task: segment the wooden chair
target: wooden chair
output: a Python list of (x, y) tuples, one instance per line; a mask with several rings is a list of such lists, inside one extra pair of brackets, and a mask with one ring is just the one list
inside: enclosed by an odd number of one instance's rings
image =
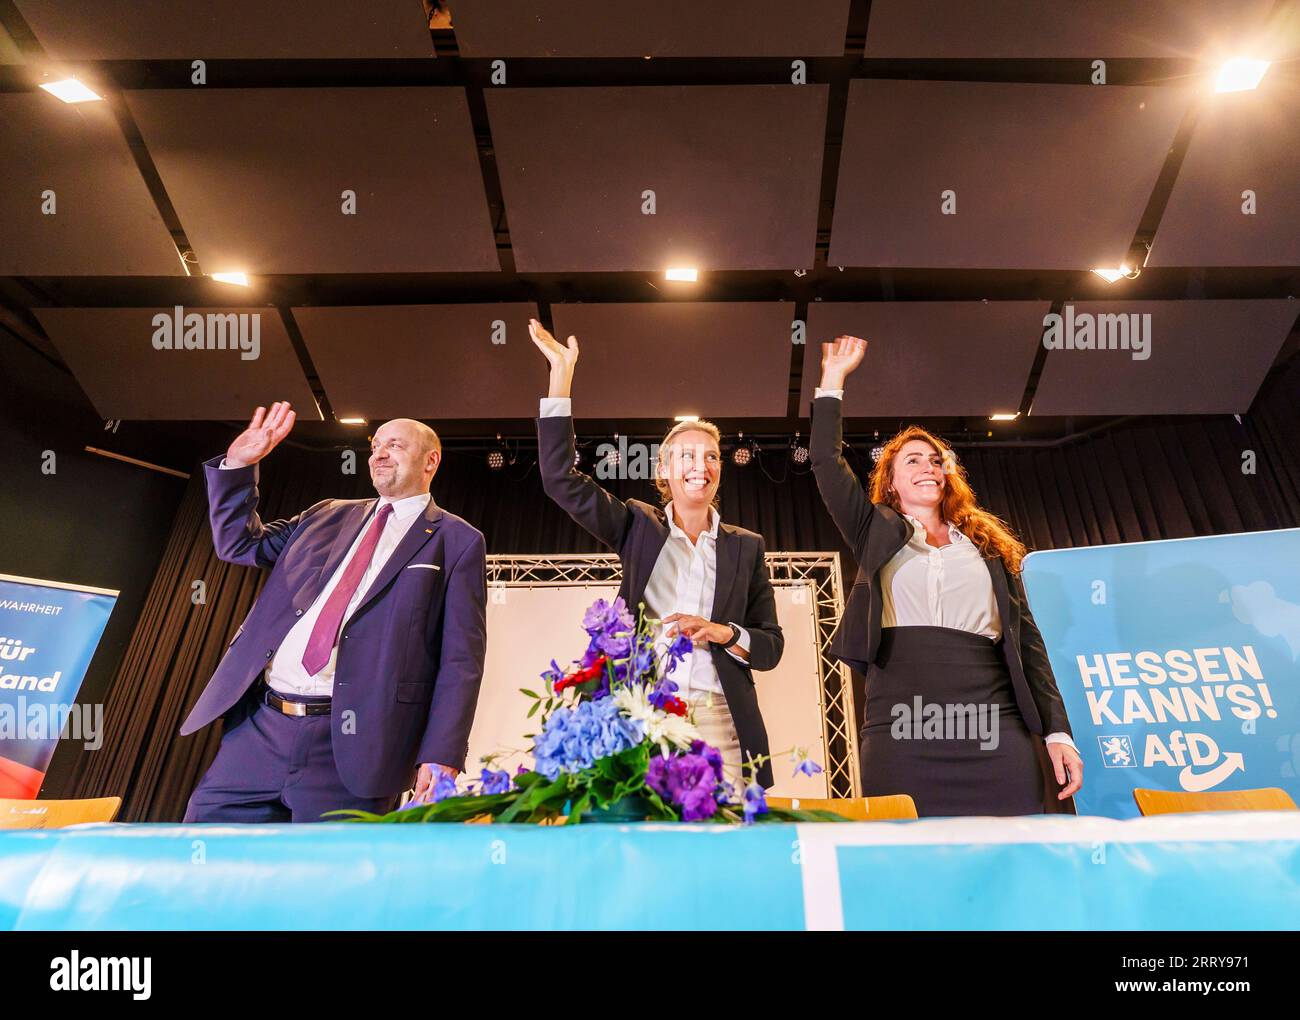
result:
[(886, 796), (824, 799), (767, 797), (766, 801), (770, 807), (786, 809), (824, 810), (833, 812), (853, 821), (913, 820), (919, 818), (911, 795), (901, 794)]
[(0, 799), (0, 829), (50, 829), (85, 823), (114, 821), (122, 802), (120, 796), (93, 799), (65, 800), (44, 800)]
[(1196, 793), (1147, 789), (1134, 789), (1134, 798), (1141, 814), (1147, 816), (1164, 814), (1221, 811), (1298, 811), (1296, 802), (1281, 788), (1263, 788), (1242, 791), (1212, 791)]

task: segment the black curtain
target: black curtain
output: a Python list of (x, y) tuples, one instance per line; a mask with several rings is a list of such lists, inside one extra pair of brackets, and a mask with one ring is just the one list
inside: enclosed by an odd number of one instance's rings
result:
[[(1010, 522), (1032, 550), (1300, 526), (1300, 359), (1289, 370), (1272, 380), (1243, 424), (1229, 418), (1133, 421), (1098, 435), (1048, 447), (973, 447), (958, 449), (982, 505)], [(47, 797), (124, 796), (123, 821), (176, 821), (182, 816), (188, 795), (217, 749), (219, 727), (182, 739), (176, 732), (255, 598), (263, 579), (259, 571), (223, 564), (213, 555), (202, 470), (197, 468), (184, 495), (149, 595), (106, 698), (104, 747), (79, 753), (63, 791), (46, 790)], [(491, 472), (481, 456), (449, 451), (433, 486), (438, 503), (483, 530), (490, 553), (598, 552), (596, 544), (543, 495), (531, 449), (516, 464)], [(810, 474), (769, 453), (763, 465), (724, 469), (721, 508), (722, 519), (762, 533), (770, 551), (838, 551), (848, 584), (855, 569), (818, 496)], [(325, 497), (354, 498), (372, 495), (363, 453), (357, 453), (357, 474), (344, 474), (342, 454), (281, 447), (263, 465), (262, 516), (288, 516)], [(623, 498), (656, 499), (649, 480), (606, 483)], [(864, 443), (853, 452), (864, 479), (870, 464)], [(1243, 471), (1244, 455), (1254, 453), (1254, 472)]]

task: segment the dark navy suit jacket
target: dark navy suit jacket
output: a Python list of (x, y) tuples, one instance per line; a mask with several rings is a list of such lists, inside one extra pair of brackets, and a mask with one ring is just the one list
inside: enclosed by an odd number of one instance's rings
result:
[[(714, 602), (708, 618), (713, 622), (734, 622), (746, 629), (750, 635), (749, 661), (743, 664), (720, 646), (710, 643), (710, 652), (733, 721), (744, 760), (770, 755), (768, 736), (759, 706), (752, 672), (775, 669), (782, 656), (785, 641), (777, 619), (774, 594), (767, 571), (763, 538), (755, 533), (723, 522), (718, 529)], [(539, 417), (539, 462), (545, 493), (595, 538), (619, 554), (623, 571), (619, 594), (635, 615), (670, 531), (664, 510), (633, 498), (624, 503), (574, 466), (575, 442), (572, 416)], [(764, 788), (774, 785), (772, 764), (765, 760), (756, 771), (756, 779)]]
[[(431, 502), (398, 544), (340, 633), (332, 703), (332, 743), (336, 766), (345, 785), (357, 797), (391, 796), (411, 787), (418, 763), (428, 762), (463, 768), (483, 670), (486, 644), (484, 536), (465, 521)], [(211, 524), (217, 556), (230, 563), (271, 568), (270, 577), (180, 731), (189, 735), (227, 713), (265, 669), (290, 629), (315, 601), (377, 506), (378, 500), (326, 500), (289, 519), (265, 523), (258, 516), (257, 466), (220, 470), (221, 457), (206, 463)]]

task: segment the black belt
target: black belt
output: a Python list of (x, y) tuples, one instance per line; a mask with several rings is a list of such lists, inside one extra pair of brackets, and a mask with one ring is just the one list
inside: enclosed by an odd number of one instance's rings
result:
[(332, 699), (327, 697), (315, 699), (311, 701), (297, 701), (286, 699), (269, 687), (265, 687), (262, 697), (263, 702), (267, 705), (286, 715), (299, 717), (310, 716), (329, 715), (331, 711)]

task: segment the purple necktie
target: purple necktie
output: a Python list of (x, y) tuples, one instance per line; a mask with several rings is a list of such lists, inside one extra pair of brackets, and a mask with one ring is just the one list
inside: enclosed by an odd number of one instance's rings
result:
[(392, 504), (384, 504), (380, 509), (318, 617), (308, 640), (302, 663), (308, 674), (314, 676), (328, 663), (337, 639), (346, 609), (368, 568), (388, 517), (392, 511)]

